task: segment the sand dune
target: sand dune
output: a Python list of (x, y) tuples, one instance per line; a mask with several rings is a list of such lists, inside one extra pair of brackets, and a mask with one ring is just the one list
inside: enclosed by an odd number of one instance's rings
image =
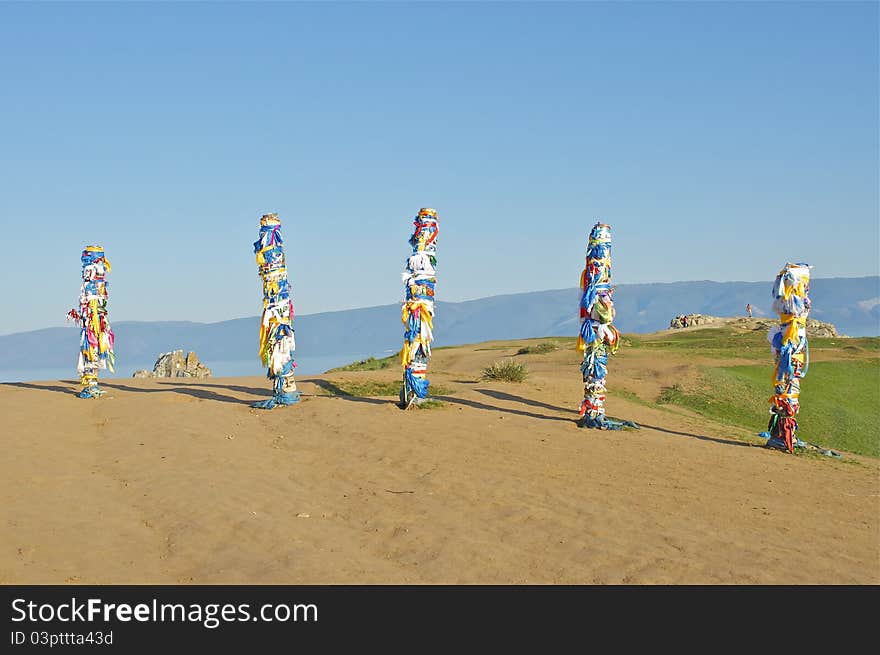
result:
[(562, 351), (529, 359), (531, 377), (523, 384), (481, 382), (478, 378), (482, 366), (515, 350), (510, 344), (493, 343), (436, 351), (431, 368), (431, 381), (452, 391), (439, 409), (400, 411), (392, 398), (331, 397), (321, 384), (348, 379), (394, 380), (397, 370), (334, 373), (299, 380), (305, 398), (298, 406), (261, 413), (247, 404), (270, 394), (265, 378), (108, 381), (104, 399), (77, 400), (73, 380), (0, 385), (0, 405), (4, 419), (2, 442), (0, 574), (1, 583), (660, 583), (880, 583), (879, 462), (854, 455), (838, 460), (789, 456), (759, 447), (745, 432), (710, 423), (691, 413), (634, 403), (613, 392), (635, 384), (659, 388), (695, 365), (693, 358), (653, 360), (647, 352), (624, 351), (612, 362), (608, 413), (640, 422), (640, 431), (608, 432), (581, 430), (574, 425), (581, 387), (576, 353)]

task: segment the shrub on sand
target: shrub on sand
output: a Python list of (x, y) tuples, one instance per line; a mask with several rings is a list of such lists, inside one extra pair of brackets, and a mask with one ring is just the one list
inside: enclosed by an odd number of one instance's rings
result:
[(542, 342), (532, 346), (528, 346), (521, 348), (517, 351), (516, 355), (535, 354), (546, 354), (558, 350), (558, 345), (552, 342)]
[(525, 380), (528, 374), (528, 370), (525, 364), (515, 362), (511, 359), (495, 361), (492, 365), (485, 368), (482, 373), (482, 379), (487, 380), (493, 380), (513, 382), (521, 382)]

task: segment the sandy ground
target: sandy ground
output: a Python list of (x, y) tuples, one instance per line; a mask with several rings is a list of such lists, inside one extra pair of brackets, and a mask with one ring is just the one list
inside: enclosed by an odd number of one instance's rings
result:
[(843, 459), (789, 456), (748, 443), (748, 434), (713, 424), (685, 411), (653, 407), (614, 395), (614, 389), (654, 390), (688, 375), (699, 361), (624, 350), (610, 364), (608, 414), (640, 422), (640, 431), (612, 432), (578, 429), (574, 423), (582, 389), (575, 351), (523, 356), (532, 374), (524, 384), (479, 382), (481, 367), (516, 350), (515, 341), (435, 351), (431, 381), (453, 391), (442, 408), (403, 412), (388, 398), (344, 398), (323, 396), (322, 380), (397, 378), (396, 369), (301, 378), (302, 403), (266, 413), (249, 408), (249, 403), (269, 395), (268, 381), (260, 378), (107, 381), (104, 399), (79, 401), (73, 380), (0, 385), (4, 456), (0, 465), (0, 583), (331, 583), (479, 583), (802, 584), (880, 583), (880, 465), (877, 460), (848, 455)]

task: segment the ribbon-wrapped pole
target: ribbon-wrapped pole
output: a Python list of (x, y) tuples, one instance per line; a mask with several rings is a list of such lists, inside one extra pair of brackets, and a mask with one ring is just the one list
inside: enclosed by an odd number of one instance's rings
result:
[(405, 299), (402, 310), (402, 321), (405, 327), (404, 344), (401, 353), (401, 362), (403, 369), (403, 380), (400, 395), (401, 407), (407, 408), (428, 396), (427, 365), (431, 355), (431, 343), (433, 339), (433, 319), (435, 308), (434, 302), (436, 278), (435, 273), (437, 238), (439, 231), (436, 210), (422, 207), (414, 220), (414, 231), (409, 240), (413, 254), (407, 258), (402, 278), (405, 288)]
[(578, 351), (583, 352), (582, 373), (584, 388), (584, 397), (579, 412), (581, 419), (578, 426), (600, 429), (618, 429), (627, 422), (610, 421), (605, 415), (606, 378), (608, 356), (617, 352), (619, 344), (619, 333), (612, 323), (615, 316), (611, 282), (611, 226), (597, 222), (591, 230), (587, 244), (585, 268), (581, 275), (580, 285), (582, 292), (580, 307), (581, 328), (577, 343)]
[(106, 258), (102, 246), (89, 245), (81, 253), (82, 279), (79, 308), (70, 310), (67, 317), (79, 323), (81, 330), (81, 340), (77, 366), (81, 379), (82, 391), (77, 395), (81, 398), (96, 398), (105, 392), (98, 385), (98, 370), (107, 368), (113, 373), (115, 364), (114, 343), (114, 335), (109, 323), (107, 305), (109, 294), (109, 284), (106, 280), (106, 276), (111, 270), (110, 262)]
[(770, 399), (770, 418), (768, 426), (769, 437), (767, 447), (783, 449), (790, 453), (799, 442), (796, 435), (799, 406), (800, 382), (807, 372), (809, 361), (806, 321), (811, 308), (809, 296), (810, 265), (802, 263), (787, 263), (776, 277), (772, 290), (774, 311), (779, 314), (780, 324), (769, 331), (768, 336), (775, 359), (774, 380), (774, 394)]
[(275, 212), (261, 216), (259, 237), (254, 244), (254, 250), (263, 288), (263, 310), (260, 329), (260, 358), (267, 371), (267, 378), (273, 381), (273, 395), (271, 399), (255, 403), (253, 407), (261, 409), (272, 409), (278, 405), (290, 405), (300, 401), (300, 392), (296, 390), (294, 375), (295, 362), (293, 357), (295, 342), (293, 325), (294, 313), (286, 267), (280, 220)]

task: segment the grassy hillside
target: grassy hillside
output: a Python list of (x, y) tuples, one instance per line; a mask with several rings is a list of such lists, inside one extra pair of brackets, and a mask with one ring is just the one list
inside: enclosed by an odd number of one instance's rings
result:
[[(624, 335), (625, 345), (636, 348), (662, 351), (689, 352), (702, 356), (743, 359), (767, 362), (772, 362), (770, 348), (766, 335), (766, 329), (743, 329), (737, 326), (723, 325), (692, 330), (671, 330), (648, 335), (632, 334)], [(823, 337), (814, 337), (809, 339), (809, 347), (812, 355), (847, 356), (880, 356), (880, 337), (841, 338)]]
[[(655, 402), (661, 404), (673, 404), (688, 408), (714, 420), (759, 432), (765, 429), (769, 418), (768, 401), (772, 393), (773, 362), (763, 331), (742, 331), (727, 326), (642, 336), (626, 336), (632, 348), (655, 351), (660, 358), (663, 352), (688, 353), (699, 359), (699, 375), (665, 388)], [(880, 456), (880, 341), (874, 336), (856, 339), (816, 338), (809, 340), (812, 362), (802, 384), (798, 435), (802, 440), (823, 446), (873, 456)], [(734, 366), (712, 364), (713, 357), (722, 360), (736, 359), (757, 362)]]
[(350, 371), (361, 371), (380, 370), (392, 367), (400, 362), (400, 354), (396, 353), (387, 357), (378, 359), (374, 357), (370, 357), (366, 359), (350, 363), (350, 364), (328, 370), (327, 373)]
[[(798, 418), (799, 428), (798, 435), (802, 440), (827, 447), (880, 457), (880, 411), (880, 361), (874, 359), (865, 361), (818, 362), (812, 365), (802, 383), (801, 408)], [(687, 407), (715, 420), (761, 431), (768, 421), (768, 400), (772, 392), (772, 366), (753, 365), (715, 368), (704, 366), (696, 385), (687, 389), (677, 386), (665, 389), (658, 402), (672, 403)]]
[[(773, 361), (765, 330), (736, 318), (728, 324), (703, 328), (664, 331), (646, 335), (624, 334), (619, 354), (609, 364), (609, 395), (656, 407), (681, 406), (715, 421), (756, 434), (767, 428), (769, 400), (772, 393)], [(880, 458), (880, 337), (848, 338), (814, 338), (810, 339), (811, 364), (802, 386), (799, 436), (803, 441), (834, 449)], [(485, 342), (468, 346), (440, 347), (428, 371), (438, 375), (445, 367), (442, 361), (479, 362), (479, 369), (442, 380), (445, 387), (432, 382), (430, 396), (443, 396), (454, 392), (462, 384), (476, 384), (492, 378), (484, 367), (505, 365), (522, 369), (521, 380), (531, 380), (530, 371), (541, 370), (555, 376), (580, 376), (575, 367), (581, 356), (574, 351), (574, 336)], [(400, 387), (398, 354), (380, 359), (371, 358), (329, 371), (338, 375), (327, 389), (331, 394), (366, 397), (395, 396)], [(630, 359), (627, 367), (620, 357)]]

